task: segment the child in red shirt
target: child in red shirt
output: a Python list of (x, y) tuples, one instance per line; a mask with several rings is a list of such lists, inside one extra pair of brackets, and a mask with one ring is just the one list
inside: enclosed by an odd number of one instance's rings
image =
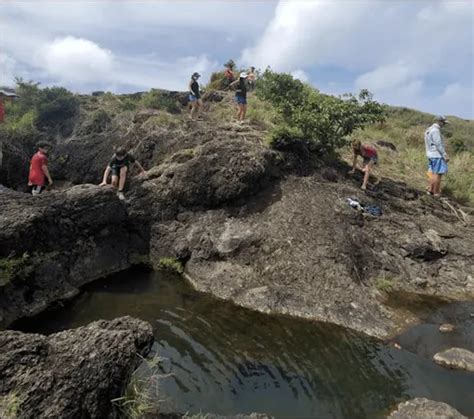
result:
[(41, 193), (44, 189), (45, 185), (45, 179), (47, 178), (50, 186), (53, 182), (48, 169), (48, 160), (47, 155), (51, 147), (50, 143), (44, 142), (39, 142), (37, 145), (37, 151), (31, 159), (29, 173), (28, 184), (31, 188), (32, 195), (37, 195)]
[(354, 174), (357, 166), (357, 159), (359, 155), (363, 158), (362, 171), (364, 172), (364, 176), (363, 183), (361, 187), (362, 190), (366, 190), (368, 181), (371, 173), (374, 167), (378, 162), (378, 155), (377, 151), (374, 147), (367, 145), (363, 145), (360, 140), (355, 140), (355, 138), (352, 142), (353, 158), (353, 167), (349, 174)]

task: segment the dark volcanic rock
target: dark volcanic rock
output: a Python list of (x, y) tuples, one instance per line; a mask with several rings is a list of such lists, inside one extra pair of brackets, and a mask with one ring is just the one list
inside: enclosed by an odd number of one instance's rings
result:
[(7, 397), (14, 394), (19, 402), (17, 418), (95, 418), (99, 419), (117, 417), (111, 400), (121, 396), (131, 373), (138, 366), (140, 359), (139, 355), (145, 356), (150, 350), (153, 340), (152, 328), (148, 323), (129, 317), (125, 317), (109, 321), (97, 321), (87, 326), (47, 336), (10, 331), (0, 332), (0, 396)]
[(387, 419), (443, 419), (468, 419), (457, 411), (457, 410), (445, 403), (433, 401), (425, 398), (415, 398), (415, 399), (405, 402), (399, 404), (397, 410), (390, 414)]
[(8, 192), (0, 194), (0, 326), (6, 326), (18, 318), (36, 313), (44, 309), (52, 302), (76, 294), (79, 287), (93, 280), (130, 267), (133, 263), (136, 256), (148, 253), (148, 239), (146, 227), (138, 216), (136, 224), (129, 219), (126, 207), (117, 197), (112, 189), (89, 185), (82, 185), (61, 192), (45, 193), (38, 197), (12, 192)]
[(253, 195), (268, 185), (274, 174), (276, 154), (260, 145), (247, 141), (216, 139), (192, 150), (185, 150), (175, 154), (163, 164), (150, 170), (146, 176), (142, 187), (156, 197), (152, 200), (159, 204), (162, 208), (179, 210), (189, 208), (200, 209), (211, 208), (230, 203), (235, 200)]

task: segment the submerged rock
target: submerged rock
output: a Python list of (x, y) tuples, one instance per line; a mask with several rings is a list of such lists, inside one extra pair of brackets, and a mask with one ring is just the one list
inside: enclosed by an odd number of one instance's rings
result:
[(433, 358), (435, 362), (441, 365), (446, 366), (451, 368), (467, 370), (467, 371), (474, 372), (474, 353), (468, 350), (461, 348), (451, 348), (442, 352), (435, 354)]
[(446, 403), (438, 402), (424, 398), (416, 398), (406, 402), (400, 403), (395, 411), (390, 414), (387, 419), (443, 419), (468, 419), (455, 409), (447, 404)]
[(105, 418), (118, 417), (110, 400), (120, 397), (132, 371), (137, 367), (141, 359), (138, 355), (145, 356), (149, 351), (153, 341), (152, 327), (147, 323), (130, 317), (124, 317), (109, 321), (97, 321), (87, 326), (47, 336), (10, 331), (0, 332), (0, 409), (9, 409), (8, 402), (15, 403), (17, 418), (36, 418), (43, 417), (66, 418)]
[(439, 330), (442, 333), (448, 333), (452, 332), (455, 328), (455, 326), (451, 324), (447, 323), (440, 325)]

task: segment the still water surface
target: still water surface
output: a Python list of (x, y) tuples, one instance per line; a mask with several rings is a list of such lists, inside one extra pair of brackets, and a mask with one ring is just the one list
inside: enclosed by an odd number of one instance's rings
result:
[[(414, 397), (424, 397), (448, 403), (467, 415), (474, 415), (474, 374), (448, 370), (433, 363), (429, 358), (437, 346), (450, 346), (449, 335), (440, 335), (435, 325), (422, 325), (402, 335), (399, 340), (405, 350), (400, 350), (371, 338), (333, 325), (256, 313), (196, 292), (178, 277), (139, 270), (130, 270), (86, 286), (82, 295), (62, 308), (52, 310), (16, 325), (17, 330), (51, 333), (87, 324), (98, 319), (110, 319), (124, 315), (131, 315), (152, 323), (157, 341), (153, 350), (161, 360), (158, 365), (144, 363), (139, 372), (145, 384), (145, 389), (164, 410), (195, 413), (206, 412), (225, 414), (264, 412), (279, 418), (383, 418), (397, 402)], [(463, 318), (461, 331), (452, 335), (456, 345), (474, 350), (474, 333), (472, 321), (466, 313), (474, 309), (472, 304), (461, 308), (457, 316)]]

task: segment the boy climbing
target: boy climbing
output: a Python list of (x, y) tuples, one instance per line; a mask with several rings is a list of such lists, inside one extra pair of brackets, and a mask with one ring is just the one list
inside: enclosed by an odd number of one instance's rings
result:
[(435, 119), (435, 123), (428, 128), (425, 133), (425, 145), (426, 155), (428, 159), (428, 171), (430, 174), (430, 183), (428, 189), (427, 188), (428, 193), (436, 197), (439, 197), (441, 193), (441, 186), (442, 176), (448, 172), (448, 164), (449, 158), (445, 150), (441, 130), (445, 125), (449, 123), (444, 116), (440, 116)]
[(244, 72), (240, 74), (239, 79), (230, 84), (230, 88), (236, 87), (236, 92), (235, 99), (237, 103), (238, 107), (237, 119), (241, 125), (242, 123), (243, 125), (246, 114), (247, 106), (247, 93), (248, 89), (247, 84), (247, 74)]
[(123, 192), (130, 164), (136, 164), (140, 170), (140, 174), (145, 174), (145, 171), (141, 164), (130, 154), (122, 147), (118, 147), (109, 164), (104, 172), (103, 180), (100, 186), (107, 185), (108, 177), (112, 173), (112, 186), (116, 188), (118, 187), (117, 195), (120, 200), (124, 200), (125, 198)]
[(198, 117), (201, 109), (202, 104), (200, 88), (198, 81), (200, 75), (196, 71), (191, 77), (188, 88), (189, 90), (189, 100), (191, 105), (191, 109), (190, 118), (194, 121)]
[(43, 191), (45, 187), (45, 180), (47, 177), (49, 185), (53, 185), (53, 181), (50, 175), (48, 167), (48, 160), (47, 156), (51, 146), (48, 142), (42, 141), (37, 143), (37, 152), (33, 156), (30, 163), (28, 185), (31, 189), (32, 196), (39, 195)]
[(352, 141), (353, 159), (353, 167), (349, 174), (354, 174), (357, 166), (357, 159), (360, 155), (363, 159), (363, 166), (362, 170), (364, 173), (364, 178), (361, 187), (362, 190), (366, 190), (370, 175), (374, 167), (378, 161), (378, 155), (377, 151), (374, 147), (367, 145), (363, 145), (360, 140), (355, 139)]

